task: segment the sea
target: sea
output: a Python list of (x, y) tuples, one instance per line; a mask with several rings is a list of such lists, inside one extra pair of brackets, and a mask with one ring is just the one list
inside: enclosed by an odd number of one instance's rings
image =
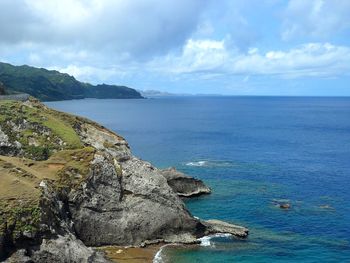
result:
[[(249, 228), (250, 233), (248, 239), (238, 239), (228, 235), (219, 235), (202, 238), (200, 246), (166, 246), (156, 256), (154, 262), (173, 262), (177, 263), (206, 262), (210, 263), (233, 262), (350, 262), (350, 97), (226, 97), (177, 97), (153, 99), (123, 100), (103, 100), (91, 99), (51, 102), (46, 104), (56, 109), (90, 118), (113, 130), (127, 139), (134, 154), (161, 168), (172, 166), (187, 174), (203, 180), (212, 190), (212, 194), (185, 200), (188, 209), (194, 216), (204, 219), (218, 219)], [(280, 204), (290, 204), (290, 209), (281, 209)]]

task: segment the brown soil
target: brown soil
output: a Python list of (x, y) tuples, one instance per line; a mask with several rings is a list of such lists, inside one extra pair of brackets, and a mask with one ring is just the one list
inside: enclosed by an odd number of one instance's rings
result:
[(150, 245), (144, 248), (127, 248), (115, 246), (111, 246), (99, 248), (102, 250), (106, 253), (107, 258), (108, 258), (114, 262), (125, 263), (152, 263), (154, 257), (159, 250), (163, 244), (156, 244), (154, 245)]

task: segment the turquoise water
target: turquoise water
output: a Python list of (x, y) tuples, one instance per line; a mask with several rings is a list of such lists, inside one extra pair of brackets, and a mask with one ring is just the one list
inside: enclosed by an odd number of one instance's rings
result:
[[(216, 218), (243, 225), (250, 229), (250, 237), (244, 241), (227, 237), (212, 238), (208, 246), (165, 248), (162, 254), (164, 261), (171, 262), (350, 262), (350, 98), (274, 97), (203, 97), (136, 100), (88, 100), (53, 102), (47, 104), (52, 107), (91, 118), (122, 135), (129, 141), (134, 153), (160, 167), (175, 166), (180, 170), (203, 180), (213, 189), (213, 194), (185, 201), (193, 215), (206, 219)], [(279, 202), (289, 202), (291, 206), (290, 210), (283, 210), (276, 206)]]

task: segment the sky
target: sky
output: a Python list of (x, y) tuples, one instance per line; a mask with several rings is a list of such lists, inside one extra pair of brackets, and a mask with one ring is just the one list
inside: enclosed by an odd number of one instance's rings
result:
[(350, 96), (350, 0), (165, 0), (0, 0), (0, 61), (18, 65), (24, 64), (58, 70), (72, 75), (78, 80), (95, 84), (100, 83), (124, 85), (141, 90), (156, 90), (177, 93), (241, 95), (267, 95)]

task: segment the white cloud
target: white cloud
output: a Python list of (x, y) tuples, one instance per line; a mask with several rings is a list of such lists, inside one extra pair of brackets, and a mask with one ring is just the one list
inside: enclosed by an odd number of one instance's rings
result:
[(38, 45), (44, 45), (62, 47), (71, 47), (77, 50), (82, 48), (98, 52), (111, 52), (121, 55), (127, 54), (136, 58), (152, 57), (154, 55), (163, 54), (175, 48), (181, 47), (192, 32), (196, 29), (201, 12), (205, 6), (206, 1), (194, 0), (179, 0), (175, 1), (169, 0), (93, 0), (89, 1), (83, 0), (0, 0), (0, 43), (18, 44), (25, 43), (32, 43)]
[(89, 66), (69, 65), (66, 67), (49, 67), (49, 69), (56, 70), (63, 73), (68, 73), (66, 74), (72, 75), (77, 79), (81, 81), (92, 83), (96, 84), (108, 81), (109, 80), (113, 77), (117, 77), (120, 79), (124, 78), (127, 74), (126, 72), (120, 69), (114, 68), (116, 67), (102, 68)]
[[(190, 39), (185, 46), (181, 54), (169, 56), (164, 60), (156, 59), (148, 67), (165, 72), (181, 74), (210, 74), (214, 73), (218, 74), (249, 75), (277, 75), (281, 77), (292, 78), (312, 76), (322, 77), (346, 75), (350, 73), (350, 48), (345, 46), (338, 46), (327, 43), (308, 43), (286, 51), (280, 50), (271, 50), (264, 53), (255, 48), (251, 48), (245, 53), (240, 53), (236, 50), (228, 50), (225, 44), (225, 40), (220, 41), (210, 40), (194, 40)], [(156, 65), (162, 65), (157, 68)]]
[(290, 0), (284, 13), (282, 39), (287, 40), (295, 39), (299, 37), (324, 38), (335, 35), (337, 33), (350, 29), (350, 0)]
[[(56, 48), (41, 51), (37, 49), (29, 54), (27, 59), (34, 66), (43, 66), (70, 74), (80, 80), (95, 83), (102, 82), (115, 83), (121, 83), (126, 79), (132, 79), (134, 75), (144, 78), (148, 74), (157, 76), (158, 74), (179, 80), (184, 77), (194, 79), (213, 79), (228, 76), (239, 75), (248, 81), (250, 75), (271, 76), (279, 78), (326, 77), (346, 76), (350, 74), (350, 47), (335, 45), (327, 43), (309, 43), (285, 50), (276, 49), (264, 51), (253, 47), (244, 52), (226, 45), (226, 39), (219, 40), (209, 39), (189, 39), (180, 51), (173, 51), (164, 56), (159, 56), (149, 61), (129, 61), (112, 54), (108, 57), (100, 56), (85, 50), (76, 51), (68, 49)], [(17, 53), (25, 48), (32, 49), (23, 44), (17, 49), (6, 50), (11, 58), (11, 52)], [(0, 60), (7, 60), (0, 57)]]
[(350, 66), (350, 48), (348, 47), (332, 45), (328, 43), (309, 43), (287, 51), (269, 51), (264, 54), (243, 55), (233, 59), (232, 72), (235, 73), (260, 75), (279, 75), (283, 77), (293, 78), (309, 76), (323, 77), (334, 76), (339, 76), (349, 74)]
[[(141, 89), (145, 85), (164, 85), (175, 83), (181, 88), (188, 79), (195, 87), (199, 81), (215, 80), (223, 80), (228, 83), (234, 78), (247, 86), (252, 84), (255, 80), (254, 76), (274, 76), (276, 80), (287, 78), (343, 76), (350, 74), (350, 47), (347, 40), (343, 35), (350, 32), (350, 0), (292, 0), (287, 3), (277, 0), (253, 0), (249, 2), (241, 0), (226, 0), (219, 3), (212, 0), (51, 0), (0, 0), (0, 61), (7, 61), (16, 65), (27, 63), (34, 66), (51, 68), (74, 75), (77, 79), (94, 83), (104, 82), (129, 84)], [(292, 41), (287, 43), (280, 40), (280, 21), (283, 25), (282, 39)], [(283, 18), (275, 16), (280, 13), (284, 9)], [(291, 43), (307, 43), (293, 47)]]
[(149, 67), (155, 69), (159, 69), (160, 71), (164, 71), (170, 72), (174, 74), (180, 73), (186, 73), (205, 72), (214, 71), (223, 66), (229, 58), (229, 54), (225, 46), (225, 41), (223, 40), (219, 41), (207, 39), (203, 40), (197, 40), (189, 39), (184, 46), (181, 54), (179, 55), (173, 53), (164, 58), (161, 57), (156, 59), (149, 63)]

